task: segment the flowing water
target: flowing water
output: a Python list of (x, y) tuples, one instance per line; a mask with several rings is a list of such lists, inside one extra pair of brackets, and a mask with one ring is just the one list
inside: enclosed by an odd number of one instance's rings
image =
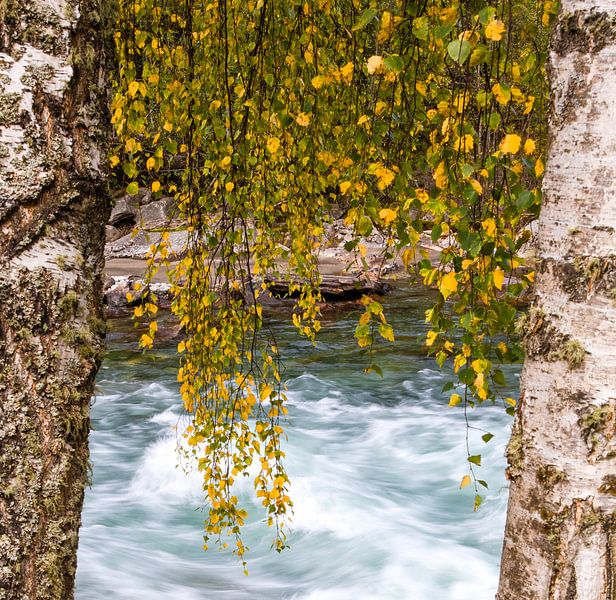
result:
[[(358, 314), (339, 313), (326, 318), (316, 349), (300, 339), (286, 322), (273, 322), (286, 362), (289, 408), (287, 463), (295, 509), (289, 549), (280, 555), (270, 549), (271, 535), (251, 494), (250, 482), (242, 483), (240, 497), (252, 510), (244, 538), (249, 548), (247, 578), (232, 555), (212, 549), (205, 553), (201, 550), (202, 497), (199, 474), (178, 469), (176, 426), (182, 423), (173, 349), (161, 350), (144, 357), (118, 332), (110, 336), (108, 354), (101, 370), (93, 408), (91, 444), (93, 484), (86, 494), (78, 562), (76, 600), (488, 600), (495, 596), (507, 498), (503, 454), (511, 420), (499, 406), (483, 406), (471, 413), (472, 424), (495, 435), (487, 446), (480, 440), (481, 431), (470, 431), (473, 453), (482, 453), (481, 477), (491, 484), (484, 505), (474, 514), (472, 486), (460, 491), (457, 486), (466, 471), (465, 428), (462, 410), (447, 408), (448, 395), (440, 391), (447, 378), (421, 351), (425, 297), (396, 293), (386, 302), (398, 339), (378, 357), (385, 378), (362, 373), (367, 359), (354, 345), (352, 335)], [(517, 369), (508, 377), (517, 385)]]

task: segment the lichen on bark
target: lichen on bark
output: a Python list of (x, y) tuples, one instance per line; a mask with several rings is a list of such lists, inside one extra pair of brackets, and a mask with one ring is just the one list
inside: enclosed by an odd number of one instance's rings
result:
[[(101, 277), (103, 261), (104, 227), (110, 209), (103, 168), (107, 130), (104, 45), (101, 32), (92, 25), (101, 8), (99, 0), (82, 0), (78, 2), (35, 0), (27, 3), (4, 0), (0, 6), (3, 18), (0, 28), (0, 95), (0, 145), (7, 150), (0, 155), (0, 224), (3, 234), (0, 244), (0, 509), (0, 600), (67, 600), (73, 597), (78, 532), (84, 488), (89, 476), (87, 439), (89, 428), (89, 405), (104, 344)], [(85, 47), (98, 52), (99, 61), (78, 61)]]
[(616, 458), (613, 439), (616, 380), (616, 310), (611, 292), (616, 285), (616, 159), (612, 131), (616, 116), (616, 83), (613, 67), (616, 62), (616, 4), (586, 0), (561, 0), (561, 10), (552, 45), (549, 68), (552, 105), (550, 121), (550, 146), (543, 188), (543, 205), (539, 221), (536, 301), (520, 328), (527, 352), (521, 383), (522, 393), (509, 452), (511, 487), (497, 600), (616, 600), (616, 578), (614, 515), (616, 511)]

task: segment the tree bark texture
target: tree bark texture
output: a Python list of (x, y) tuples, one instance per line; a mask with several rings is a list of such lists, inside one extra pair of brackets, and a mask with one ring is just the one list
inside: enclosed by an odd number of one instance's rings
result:
[(71, 599), (73, 592), (80, 513), (89, 472), (88, 446), (89, 406), (103, 346), (105, 330), (101, 303), (104, 230), (110, 208), (103, 176), (108, 123), (101, 0), (0, 0), (0, 600)]
[(508, 450), (510, 491), (498, 600), (616, 600), (616, 345), (616, 1), (561, 0), (561, 11), (551, 46), (549, 71), (552, 102), (549, 155), (544, 185), (544, 203), (539, 223), (539, 262), (535, 304), (520, 328), (528, 352), (522, 376), (520, 404)]

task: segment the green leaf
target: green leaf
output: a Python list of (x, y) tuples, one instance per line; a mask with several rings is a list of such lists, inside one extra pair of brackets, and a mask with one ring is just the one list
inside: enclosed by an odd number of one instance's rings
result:
[(503, 372), (499, 369), (495, 369), (493, 373), (493, 379), (496, 384), (504, 386), (506, 383), (505, 377)]
[(489, 488), (488, 483), (484, 480), (477, 480), (478, 483), (487, 489)]
[(470, 455), (472, 456), (468, 456), (467, 460), (471, 463), (477, 465), (477, 466), (481, 466), (481, 455)]
[(470, 177), (473, 174), (474, 170), (473, 166), (469, 164), (463, 164), (461, 168), (462, 175), (466, 178)]
[(469, 56), (472, 50), (471, 44), (466, 40), (455, 40), (450, 42), (447, 49), (449, 55), (454, 61), (460, 65), (464, 63)]
[(369, 372), (373, 372), (375, 373), (382, 378), (383, 378), (383, 374), (382, 370), (379, 365), (372, 363), (366, 370), (369, 374)]
[(369, 236), (372, 231), (373, 227), (372, 220), (366, 216), (362, 216), (358, 223), (358, 229), (359, 233), (363, 236)]
[(483, 9), (479, 12), (479, 20), (482, 25), (486, 25), (490, 21), (495, 18), (496, 14), (496, 9), (490, 6)]
[(501, 121), (501, 117), (499, 113), (495, 112), (494, 112), (490, 114), (489, 121), (489, 125), (490, 129), (495, 130), (499, 128)]
[(532, 206), (535, 200), (533, 193), (530, 191), (526, 190), (519, 195), (516, 203), (518, 210), (526, 210)]
[(429, 23), (427, 17), (419, 17), (414, 19), (412, 28), (413, 34), (415, 37), (421, 40), (427, 40), (429, 33)]
[(122, 168), (123, 172), (130, 178), (133, 178), (137, 176), (139, 172), (133, 160), (123, 163)]
[(399, 73), (404, 67), (404, 60), (401, 56), (397, 55), (392, 55), (386, 58), (385, 58), (383, 62), (386, 69), (395, 73)]
[(366, 337), (370, 335), (370, 325), (368, 324), (361, 324), (356, 327), (354, 335), (357, 338), (362, 338)]
[(364, 29), (374, 18), (377, 14), (377, 11), (373, 9), (366, 9), (359, 18), (352, 28), (352, 31), (358, 31)]
[(133, 181), (127, 186), (126, 191), (127, 194), (133, 196), (138, 194), (139, 192), (139, 186), (137, 182)]
[(482, 435), (482, 440), (486, 443), (487, 443), (494, 437), (493, 434), (489, 433), (485, 433), (487, 434)]
[(395, 341), (393, 329), (390, 324), (380, 324), (378, 328), (379, 333), (381, 337), (391, 342)]
[(442, 233), (442, 228), (440, 224), (434, 226), (431, 232), (431, 239), (434, 243), (435, 242), (441, 237)]
[(443, 393), (448, 391), (454, 388), (455, 384), (453, 383), (455, 382), (449, 381), (442, 387), (442, 391)]
[(487, 51), (484, 46), (479, 46), (473, 50), (469, 63), (470, 66), (472, 67), (476, 66), (482, 62), (483, 62), (486, 57)]
[(476, 511), (478, 511), (477, 510), (483, 502), (483, 498), (478, 493), (475, 497), (474, 502), (474, 506), (473, 510)]

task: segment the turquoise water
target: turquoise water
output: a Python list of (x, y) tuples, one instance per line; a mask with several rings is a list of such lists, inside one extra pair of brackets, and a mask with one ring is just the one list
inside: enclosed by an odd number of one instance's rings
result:
[[(252, 508), (247, 534), (249, 577), (230, 554), (201, 550), (202, 496), (198, 474), (178, 468), (176, 426), (181, 423), (173, 351), (164, 349), (144, 358), (119, 332), (110, 336), (109, 352), (98, 378), (91, 439), (93, 484), (86, 495), (78, 561), (76, 600), (275, 600), (488, 600), (495, 596), (507, 498), (503, 454), (511, 423), (501, 407), (484, 406), (471, 414), (472, 424), (496, 435), (487, 446), (480, 439), (481, 432), (471, 431), (472, 452), (484, 456), (480, 474), (491, 483), (485, 503), (477, 514), (472, 511), (473, 489), (458, 490), (460, 479), (466, 473), (465, 428), (462, 411), (446, 407), (448, 396), (440, 391), (447, 378), (422, 352), (424, 297), (399, 292), (387, 300), (398, 340), (378, 357), (385, 379), (361, 372), (368, 362), (351, 341), (358, 314), (337, 313), (327, 316), (317, 349), (303, 342), (284, 321), (271, 320), (285, 357), (290, 413), (288, 426), (287, 463), (295, 506), (291, 548), (280, 555), (270, 550), (271, 537), (247, 480), (239, 494)], [(517, 372), (510, 371), (512, 381), (517, 382)]]

